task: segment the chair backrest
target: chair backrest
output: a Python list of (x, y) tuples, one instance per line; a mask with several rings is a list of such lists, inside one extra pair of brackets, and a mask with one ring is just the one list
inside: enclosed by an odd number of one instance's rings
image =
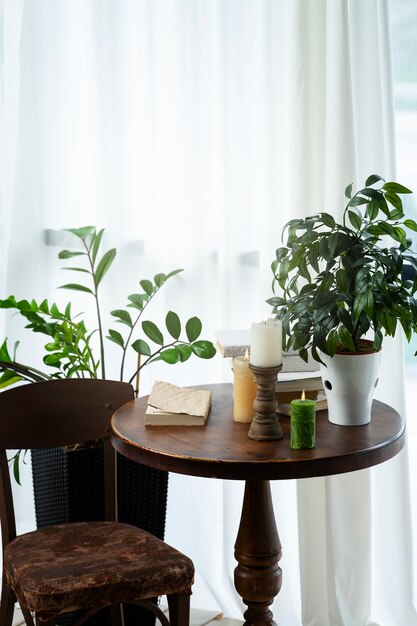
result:
[(2, 529), (3, 547), (16, 536), (15, 520), (9, 471), (6, 455), (6, 449), (24, 449), (45, 448), (74, 445), (78, 443), (104, 438), (105, 454), (105, 507), (107, 519), (115, 519), (116, 513), (115, 454), (109, 440), (111, 415), (122, 405), (134, 399), (133, 387), (127, 383), (94, 379), (59, 379), (19, 386), (0, 393), (0, 518)]

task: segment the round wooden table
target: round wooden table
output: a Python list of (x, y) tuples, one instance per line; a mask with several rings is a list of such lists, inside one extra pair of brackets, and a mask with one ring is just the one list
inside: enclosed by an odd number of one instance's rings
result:
[(284, 416), (280, 418), (284, 438), (279, 441), (254, 441), (247, 436), (249, 424), (234, 423), (233, 418), (232, 384), (199, 386), (212, 391), (212, 405), (206, 426), (144, 426), (144, 419), (147, 403), (147, 396), (126, 404), (115, 413), (112, 419), (112, 442), (117, 451), (128, 458), (151, 467), (188, 475), (246, 481), (241, 520), (235, 547), (235, 557), (238, 563), (235, 572), (235, 586), (247, 607), (244, 616), (247, 624), (266, 625), (275, 624), (269, 607), (280, 590), (282, 574), (278, 562), (281, 557), (281, 546), (276, 525), (270, 490), (270, 480), (316, 477), (354, 471), (381, 463), (395, 456), (403, 448), (405, 437), (404, 421), (391, 407), (374, 401), (371, 424), (365, 426), (349, 427), (330, 424), (325, 410), (317, 413), (316, 448), (309, 450), (292, 450), (289, 445), (290, 419)]

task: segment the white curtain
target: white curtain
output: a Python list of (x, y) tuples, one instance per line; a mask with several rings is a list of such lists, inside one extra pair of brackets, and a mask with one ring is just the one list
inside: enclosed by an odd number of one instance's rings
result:
[[(57, 252), (70, 244), (50, 231), (89, 224), (106, 227), (105, 247), (117, 246), (118, 256), (102, 294), (105, 311), (120, 307), (141, 279), (182, 266), (186, 272), (166, 285), (150, 315), (158, 322), (170, 307), (184, 316), (200, 315), (208, 339), (220, 328), (244, 328), (265, 316), (272, 275), (269, 267), (286, 220), (322, 210), (341, 215), (344, 187), (350, 182), (361, 183), (370, 172), (394, 177), (393, 121), (387, 3), (381, 0), (141, 0), (4, 0), (4, 30), (8, 43), (3, 64), (3, 97), (6, 152), (3, 165), (1, 294), (73, 302), (73, 308), (92, 314), (87, 298), (55, 290), (69, 277), (58, 269)], [(411, 626), (417, 623), (413, 603), (407, 457), (404, 453), (379, 468), (343, 476), (273, 484), (274, 502), (283, 551), (284, 585), (273, 608), (277, 621), (288, 626)], [(242, 484), (171, 475), (166, 539), (193, 557), (198, 571), (193, 604), (207, 608), (218, 606), (229, 617), (240, 617), (242, 605), (233, 588), (233, 550), (242, 499)], [(156, 377), (187, 385), (231, 380), (230, 366), (218, 357), (211, 362), (191, 361), (179, 367), (156, 364), (144, 370), (140, 389), (145, 394)], [(379, 397), (402, 411), (402, 356), (399, 340), (386, 342)], [(24, 332), (15, 317), (1, 320), (8, 338), (22, 340), (19, 358), (41, 366), (42, 342)], [(22, 529), (31, 524), (33, 515), (24, 496), (19, 510)], [(110, 351), (110, 375), (118, 376), (117, 349)]]

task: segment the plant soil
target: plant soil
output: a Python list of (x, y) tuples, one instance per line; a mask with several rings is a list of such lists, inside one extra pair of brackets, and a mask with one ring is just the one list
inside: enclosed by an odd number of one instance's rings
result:
[(343, 346), (338, 346), (337, 351), (336, 349), (336, 354), (345, 355), (356, 355), (369, 354), (377, 352), (373, 347), (373, 342), (370, 340), (360, 339), (357, 347), (357, 351), (353, 352), (347, 348)]

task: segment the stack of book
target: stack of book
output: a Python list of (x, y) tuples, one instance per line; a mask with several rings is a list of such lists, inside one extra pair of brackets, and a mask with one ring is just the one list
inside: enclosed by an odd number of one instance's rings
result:
[[(246, 350), (250, 349), (250, 330), (220, 330), (215, 332), (217, 341), (216, 346), (221, 354), (225, 357), (232, 358), (245, 355)], [(283, 352), (283, 365), (282, 372), (318, 372), (319, 368), (319, 364), (310, 357), (308, 364), (300, 358), (297, 352), (291, 351)]]
[(292, 400), (301, 398), (303, 391), (305, 399), (311, 399), (316, 401), (316, 411), (327, 409), (327, 401), (321, 377), (317, 375), (313, 376), (309, 373), (303, 372), (294, 372), (292, 373), (280, 373), (276, 385), (276, 396), (278, 404), (278, 412), (286, 415), (290, 415), (290, 404)]
[(280, 404), (287, 403), (294, 399), (300, 398), (303, 391), (306, 399), (311, 399), (316, 400), (319, 394), (323, 394), (324, 392), (322, 379), (318, 376), (310, 377), (305, 377), (295, 373), (293, 373), (291, 378), (291, 374), (283, 375), (279, 375), (276, 385), (276, 395), (277, 399)]

